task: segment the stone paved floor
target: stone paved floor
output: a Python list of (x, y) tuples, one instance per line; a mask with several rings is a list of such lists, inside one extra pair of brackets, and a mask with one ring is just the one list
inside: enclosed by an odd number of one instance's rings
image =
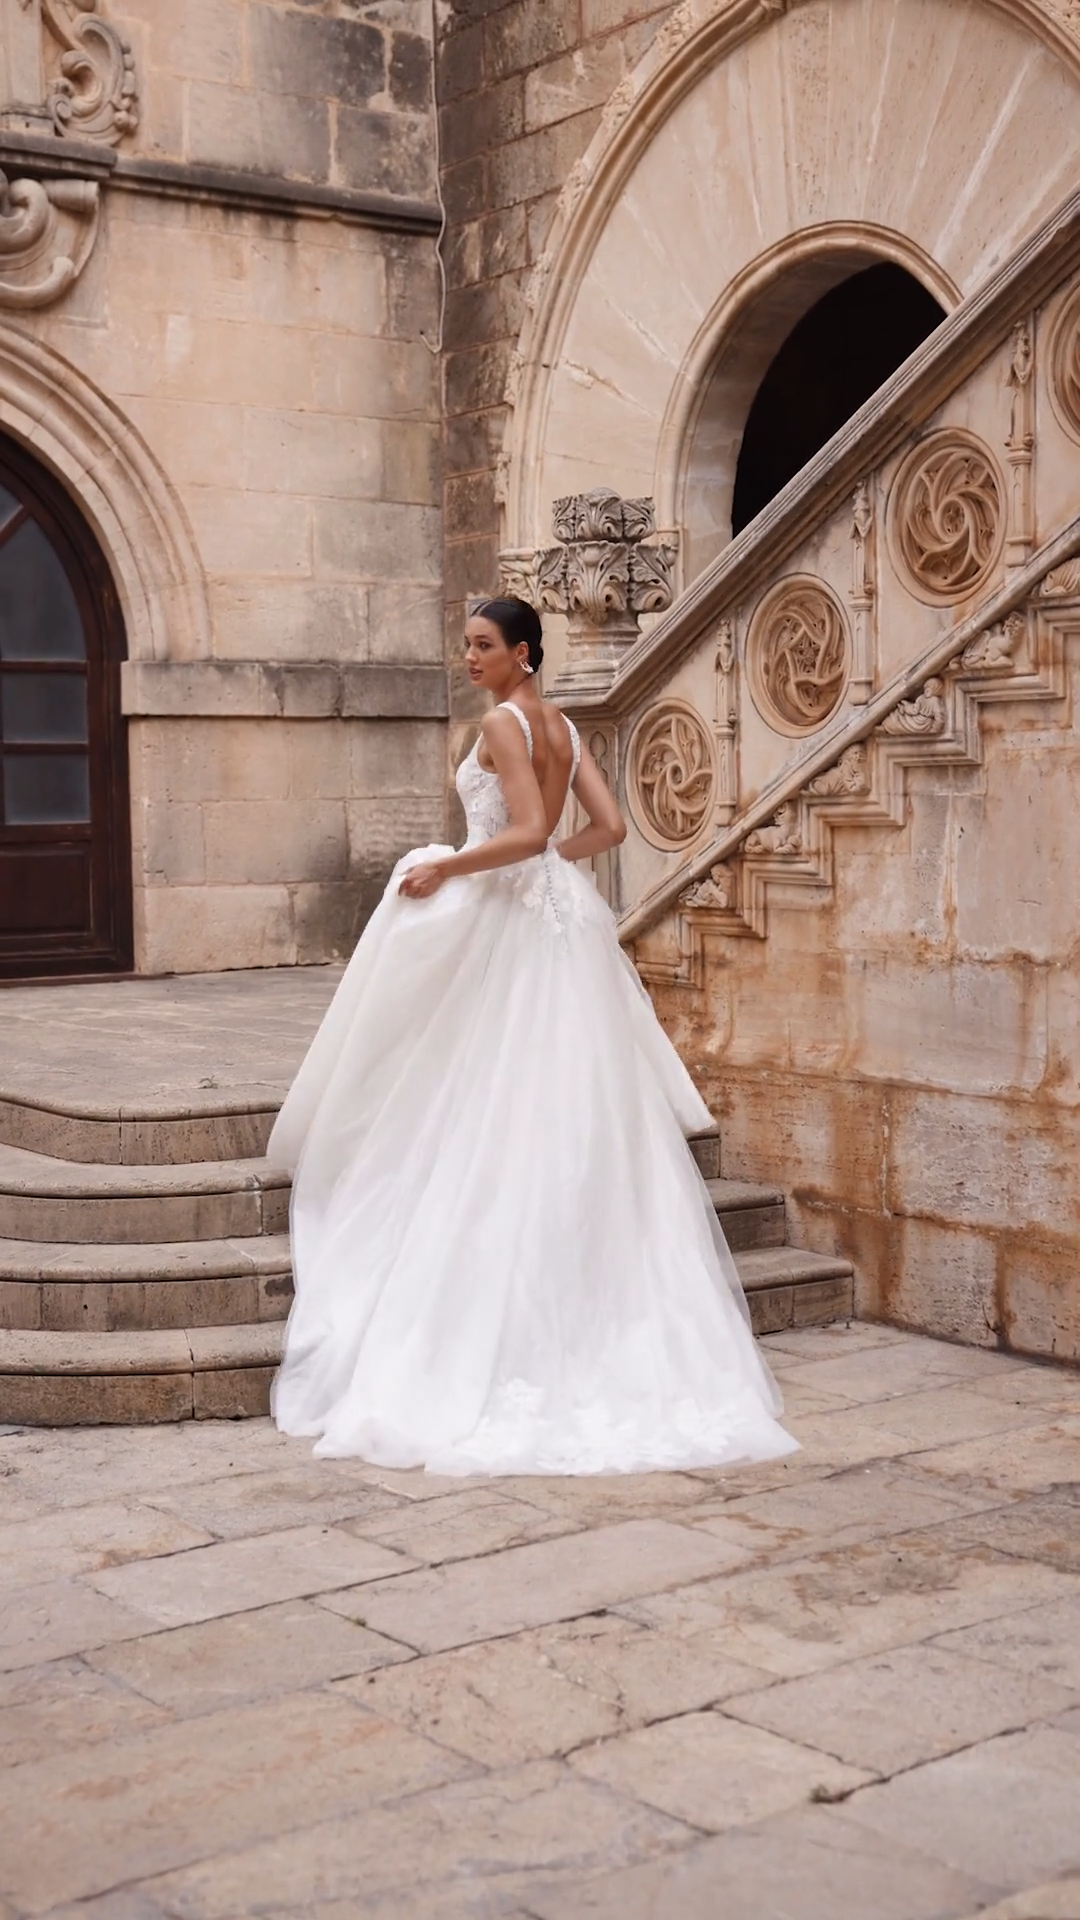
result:
[(264, 1093), (281, 1099), (289, 1086), (340, 979), (340, 967), (310, 967), (87, 983), (0, 985), (0, 1093), (86, 1110), (155, 1102), (204, 1108), (208, 1090), (220, 1095)]
[(590, 1481), (449, 1482), (312, 1459), (306, 1444), (284, 1441), (267, 1423), (0, 1435), (0, 1915), (93, 1920), (466, 1920), (968, 1920), (1077, 1920), (1080, 1915), (1080, 1381), (1038, 1366), (863, 1326), (780, 1335), (768, 1343), (804, 1453), (773, 1468)]

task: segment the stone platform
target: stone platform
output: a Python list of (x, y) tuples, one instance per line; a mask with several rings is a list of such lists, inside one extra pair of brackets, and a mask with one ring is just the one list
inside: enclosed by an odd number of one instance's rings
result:
[[(54, 1426), (253, 1416), (265, 1413), (292, 1293), (288, 1221), (289, 1177), (263, 1157), (273, 1119), (339, 978), (339, 969), (318, 968), (92, 984), (21, 987), (0, 991), (0, 1418)], [(851, 1317), (854, 1281), (850, 1261), (790, 1245), (782, 1188), (722, 1178), (720, 1139), (716, 1129), (691, 1143), (735, 1258), (758, 1334)]]
[(270, 1125), (341, 977), (338, 967), (311, 967), (77, 984), (0, 986), (0, 1140), (62, 1159), (139, 1165), (230, 1158), (263, 1150)]
[(263, 1422), (0, 1434), (0, 1915), (6, 1920), (650, 1920), (1080, 1920), (1080, 1381), (1069, 1373), (864, 1325), (778, 1333), (768, 1347), (802, 1453), (764, 1468), (606, 1479), (451, 1481), (315, 1459)]

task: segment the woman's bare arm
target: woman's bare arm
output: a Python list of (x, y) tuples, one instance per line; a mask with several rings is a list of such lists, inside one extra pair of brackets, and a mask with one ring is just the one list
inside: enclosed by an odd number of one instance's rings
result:
[(510, 825), (483, 842), (435, 862), (413, 867), (404, 877), (398, 890), (409, 897), (422, 898), (432, 893), (448, 878), (474, 874), (517, 863), (545, 850), (548, 834), (544, 803), (520, 724), (506, 713), (495, 709), (481, 722), (484, 742), (498, 775), (510, 815)]
[(591, 753), (582, 745), (580, 763), (573, 787), (573, 793), (588, 815), (590, 824), (558, 843), (556, 849), (563, 859), (573, 862), (599, 854), (623, 842), (626, 836), (626, 825), (616, 802)]

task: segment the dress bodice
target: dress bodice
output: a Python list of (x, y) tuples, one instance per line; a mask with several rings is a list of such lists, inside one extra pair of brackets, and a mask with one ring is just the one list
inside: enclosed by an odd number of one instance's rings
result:
[[(465, 813), (468, 832), (466, 845), (474, 845), (490, 838), (510, 825), (510, 816), (499, 775), (479, 765), (479, 739), (457, 770), (456, 786)], [(522, 728), (531, 760), (533, 752), (532, 730), (525, 714), (512, 702), (506, 701), (501, 706), (515, 715)], [(564, 716), (571, 739), (573, 757), (570, 785), (576, 777), (580, 761), (580, 738), (572, 722)]]

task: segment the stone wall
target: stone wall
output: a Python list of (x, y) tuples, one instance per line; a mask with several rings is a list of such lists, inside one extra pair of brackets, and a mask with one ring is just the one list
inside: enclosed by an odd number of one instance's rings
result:
[[(590, 10), (458, 7), (439, 65), (447, 157), (452, 224), (446, 491), (448, 600), (485, 588), (495, 568), (494, 528), (522, 578), (552, 580), (551, 502), (603, 486), (628, 499), (653, 495), (661, 535), (677, 535), (676, 602), (612, 684), (603, 596), (579, 612), (592, 652), (550, 630), (560, 695), (599, 747), (630, 815), (630, 836), (603, 876), (662, 1017), (723, 1127), (725, 1173), (784, 1183), (799, 1239), (856, 1261), (862, 1310), (964, 1341), (1080, 1357), (1077, 942), (1075, 809), (1077, 578), (1052, 616), (1037, 604), (1038, 581), (986, 617), (980, 652), (923, 665), (978, 596), (905, 586), (900, 464), (932, 428), (977, 437), (995, 479), (994, 537), (975, 579), (987, 597), (1071, 520), (1080, 412), (1065, 430), (1053, 383), (1080, 335), (1061, 280), (1048, 279), (1043, 240), (1076, 182), (1080, 36), (1071, 10), (1027, 0), (688, 0), (676, 10)], [(730, 493), (747, 410), (790, 327), (831, 287), (879, 260), (902, 267), (961, 323), (1019, 261), (1006, 324), (969, 341), (897, 430), (834, 443), (815, 478), (730, 547)], [(853, 649), (829, 711), (790, 725), (753, 690), (774, 593), (794, 605), (808, 583), (827, 586)], [(532, 33), (560, 35), (520, 81), (498, 62)], [(1016, 612), (1024, 644), (995, 656), (991, 626)], [(861, 728), (858, 714), (895, 684), (900, 708)], [(564, 102), (536, 80), (562, 63)], [(646, 805), (662, 774), (669, 814)], [(600, 44), (620, 47), (601, 85)]]
[[(104, 406), (136, 448), (134, 494), (147, 530), (171, 515), (187, 547), (187, 602), (180, 608), (156, 580), (143, 607), (127, 579), (147, 567), (144, 528), (105, 525), (75, 456), (62, 476), (99, 533), (124, 602), (130, 660), (124, 690), (131, 750), (137, 968), (151, 972), (315, 961), (343, 954), (401, 850), (443, 834), (441, 553), (437, 226), (428, 0), (390, 5), (250, 0), (103, 0), (98, 12), (128, 39), (137, 91), (137, 126), (101, 140), (100, 221), (92, 251), (74, 286), (54, 303), (3, 318), (51, 360), (59, 414), (67, 366), (76, 369), (89, 410)], [(12, 372), (0, 428), (23, 438), (22, 406)], [(49, 447), (51, 408), (39, 436), (50, 465), (65, 459)], [(21, 31), (25, 0), (3, 0)], [(31, 127), (39, 147), (69, 145)], [(56, 55), (42, 23), (48, 65)]]
[(505, 387), (524, 314), (523, 293), (529, 274), (544, 250), (558, 193), (598, 126), (604, 102), (646, 51), (672, 7), (672, 0), (559, 0), (559, 5), (522, 0), (455, 0), (447, 10), (437, 60), (443, 178), (448, 223), (446, 245), (448, 288), (445, 334), (445, 587), (453, 752), (459, 752), (466, 726), (477, 715), (476, 697), (462, 674), (453, 671), (467, 598), (491, 591), (497, 582), (500, 539), (499, 465), (506, 422)]
[(1080, 865), (1080, 832), (1075, 801), (1080, 775), (1080, 738), (1072, 722), (1080, 689), (1080, 658), (1074, 650), (1065, 702), (1041, 715), (985, 717), (985, 763), (973, 771), (920, 767), (909, 774), (909, 819), (899, 832), (847, 827), (836, 836), (834, 899), (811, 910), (771, 905), (768, 941), (721, 942), (711, 952), (706, 990), (698, 996), (654, 986), (659, 1009), (722, 1124), (725, 1171), (733, 1177), (784, 1179), (801, 1239), (822, 1250), (846, 1252), (856, 1264), (859, 1311), (969, 1343), (1080, 1360), (1080, 1001), (1075, 873)]

